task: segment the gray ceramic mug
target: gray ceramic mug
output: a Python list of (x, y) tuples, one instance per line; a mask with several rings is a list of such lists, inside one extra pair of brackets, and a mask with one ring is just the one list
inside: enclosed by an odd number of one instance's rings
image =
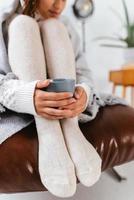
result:
[(42, 88), (43, 91), (52, 92), (69, 92), (74, 93), (75, 89), (75, 79), (64, 79), (61, 78), (57, 79), (53, 79), (51, 83), (50, 81), (50, 83), (46, 88)]

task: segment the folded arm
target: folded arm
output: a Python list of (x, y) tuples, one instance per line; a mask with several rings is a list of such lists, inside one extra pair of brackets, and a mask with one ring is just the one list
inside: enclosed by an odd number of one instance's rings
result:
[(27, 82), (20, 80), (18, 80), (16, 76), (11, 72), (9, 73), (7, 73), (7, 75), (0, 74), (0, 112), (5, 112), (7, 108), (16, 112), (22, 113), (26, 113), (34, 115), (37, 115), (34, 105), (33, 98), (34, 93), (36, 84), (38, 80), (31, 82)]

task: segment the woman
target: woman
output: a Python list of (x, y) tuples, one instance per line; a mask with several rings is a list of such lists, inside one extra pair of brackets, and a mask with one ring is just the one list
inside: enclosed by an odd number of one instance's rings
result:
[[(21, 113), (26, 113), (34, 115), (38, 134), (39, 144), (39, 170), (42, 182), (50, 192), (57, 196), (62, 197), (72, 196), (76, 189), (76, 175), (80, 182), (86, 186), (91, 186), (99, 179), (101, 171), (101, 160), (95, 149), (92, 146), (83, 136), (78, 126), (78, 117), (89, 106), (91, 114), (96, 114), (100, 105), (104, 106), (108, 99), (98, 97), (93, 88), (92, 84), (88, 82), (88, 77), (85, 72), (91, 73), (86, 67), (78, 64), (75, 72), (75, 61), (79, 59), (79, 63), (83, 57), (78, 48), (76, 41), (70, 33), (75, 52), (75, 56), (65, 27), (60, 21), (60, 16), (66, 4), (65, 0), (40, 0), (35, 1), (28, 0), (19, 4), (18, 0), (13, 0), (3, 4), (3, 10), (8, 9), (1, 17), (2, 22), (6, 21), (6, 31), (8, 28), (8, 37), (4, 37), (8, 48), (9, 65), (7, 61), (4, 43), (1, 36), (2, 52), (2, 66), (7, 66), (7, 68), (1, 71), (1, 87), (8, 98), (5, 99), (3, 93), (0, 101), (2, 105), (11, 110)], [(77, 78), (77, 83), (81, 83), (81, 85), (77, 85), (74, 97), (68, 93), (49, 93), (39, 90), (48, 86), (50, 80), (43, 81), (48, 78)], [(125, 102), (117, 98), (111, 100), (110, 104), (119, 103), (125, 104)], [(63, 20), (65, 24), (71, 32), (72, 27), (69, 28), (68, 22)], [(9, 84), (13, 83), (12, 87), (13, 91), (9, 91)], [(23, 127), (32, 122), (28, 119), (28, 123), (24, 122)], [(9, 72), (11, 66), (12, 73), (4, 74), (5, 71)], [(3, 106), (1, 111), (5, 111)], [(27, 119), (25, 114), (23, 119)]]

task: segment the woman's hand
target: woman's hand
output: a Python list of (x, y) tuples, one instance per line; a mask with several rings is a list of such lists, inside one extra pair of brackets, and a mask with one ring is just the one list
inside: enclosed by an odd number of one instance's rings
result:
[(71, 116), (67, 116), (69, 117), (73, 117), (77, 116), (85, 110), (85, 106), (87, 101), (87, 95), (85, 91), (82, 87), (78, 86), (79, 87), (76, 87), (74, 96), (76, 100), (76, 102), (72, 103), (72, 104), (60, 107), (60, 109), (70, 110), (71, 112)]
[(47, 80), (37, 82), (34, 95), (34, 101), (35, 109), (38, 115), (39, 115), (45, 118), (50, 119), (61, 119), (66, 118), (72, 115), (72, 113), (70, 109), (66, 109), (62, 110), (57, 109), (57, 108), (65, 106), (69, 106), (71, 103), (75, 102), (75, 99), (73, 98), (73, 94), (68, 92), (54, 93), (56, 92), (48, 92), (41, 90), (43, 88), (48, 86), (51, 80), (47, 79)]

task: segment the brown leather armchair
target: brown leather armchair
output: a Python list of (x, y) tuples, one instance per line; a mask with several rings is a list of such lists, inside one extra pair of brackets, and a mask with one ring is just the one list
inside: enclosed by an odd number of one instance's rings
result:
[[(85, 136), (93, 145), (96, 149), (100, 155), (102, 159), (102, 171), (127, 162), (134, 160), (134, 108), (127, 106), (115, 105), (117, 106), (108, 106), (101, 108), (96, 118), (92, 121), (84, 124), (80, 124), (80, 128)], [(46, 189), (41, 183), (39, 174), (38, 169), (38, 143), (35, 122), (24, 129), (14, 135), (10, 138), (5, 141), (0, 147), (0, 192), (3, 193), (29, 192), (32, 191), (45, 191)]]

